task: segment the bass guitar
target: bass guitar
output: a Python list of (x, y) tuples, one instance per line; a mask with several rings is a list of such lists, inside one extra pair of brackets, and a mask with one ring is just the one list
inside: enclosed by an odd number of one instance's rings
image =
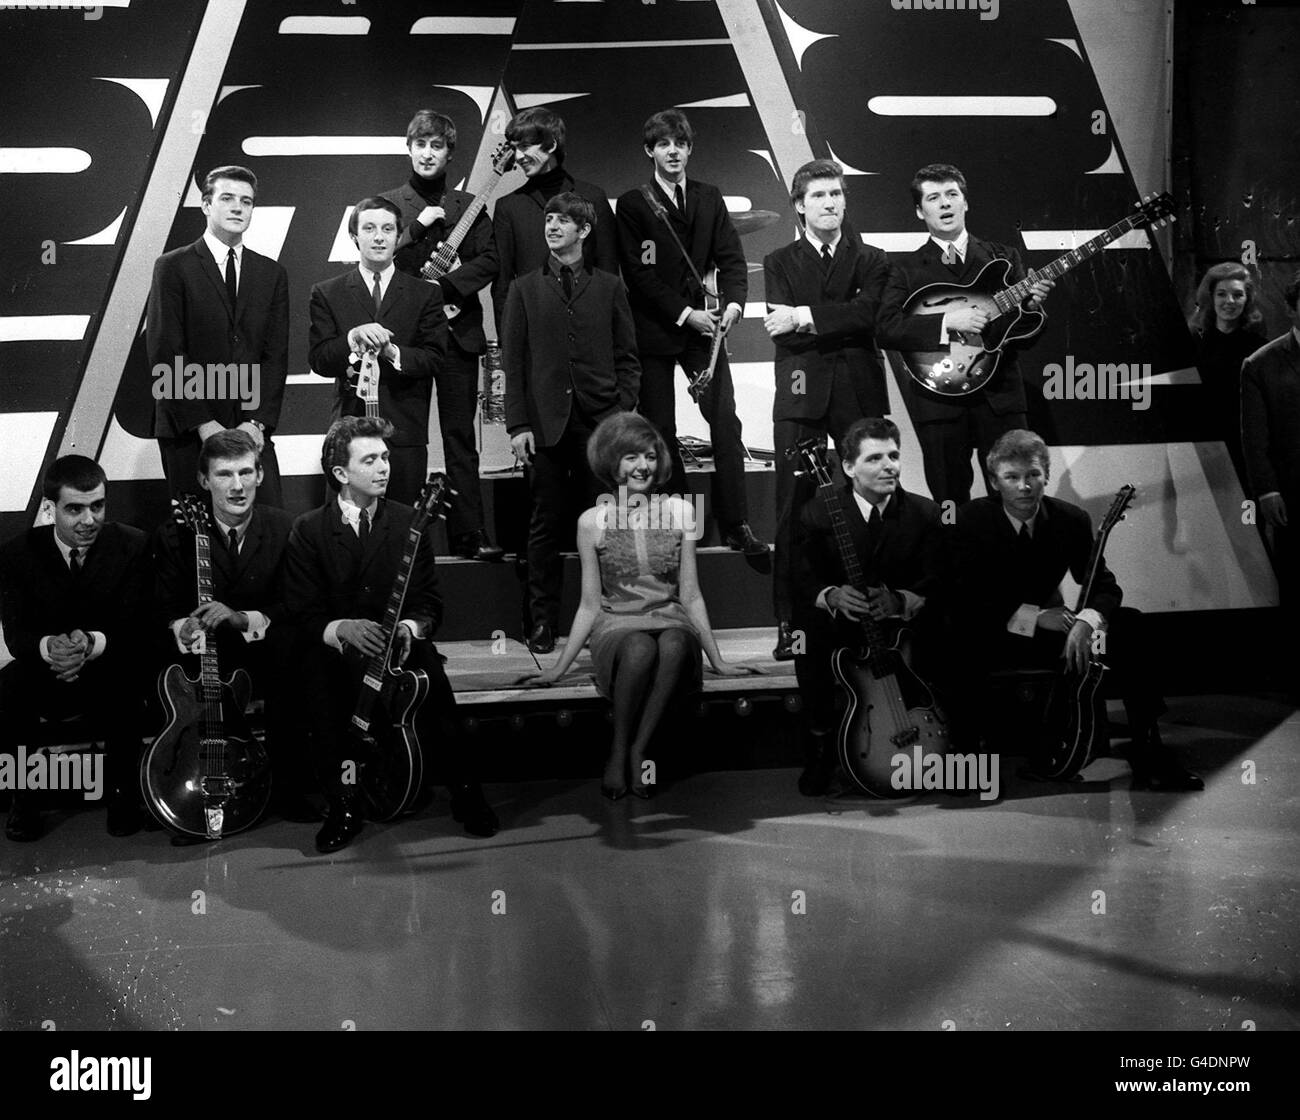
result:
[(724, 329), (720, 323), (720, 317), (723, 311), (723, 304), (720, 294), (720, 284), (718, 268), (713, 267), (705, 275), (701, 284), (704, 297), (704, 310), (719, 317), (719, 324), (714, 331), (707, 363), (702, 369), (695, 371), (687, 371), (688, 391), (693, 400), (697, 403), (710, 384), (725, 343), (725, 338), (730, 328)]
[(986, 263), (974, 280), (966, 284), (935, 283), (916, 290), (904, 304), (903, 315), (938, 315), (968, 306), (982, 310), (990, 317), (982, 332), (949, 332), (949, 343), (933, 351), (902, 352), (902, 358), (909, 375), (921, 386), (939, 395), (963, 397), (979, 390), (994, 376), (1004, 347), (1035, 336), (1041, 329), (1046, 317), (1042, 311), (1026, 309), (1023, 305), (1037, 280), (1055, 280), (1137, 227), (1158, 227), (1173, 219), (1174, 198), (1167, 192), (1136, 205), (1135, 212), (1044, 267), (1028, 273), (1019, 283), (1010, 283), (1013, 265), (1002, 257)]
[[(1102, 687), (1106, 666), (1101, 656), (1094, 652), (1083, 675), (1065, 668), (1055, 679), (1049, 694), (1044, 727), (1047, 733), (1046, 750), (1043, 760), (1036, 768), (1043, 777), (1055, 780), (1069, 780), (1108, 748), (1108, 723)], [(1124, 516), (1136, 493), (1133, 485), (1125, 485), (1118, 492), (1102, 521), (1093, 543), (1086, 578), (1080, 590), (1075, 613), (1083, 609), (1089, 599), (1111, 530)]]
[[(894, 764), (897, 758), (905, 759), (909, 771), (914, 770), (915, 752), (919, 746), (922, 759), (947, 753), (948, 735), (944, 718), (928, 686), (909, 667), (902, 653), (908, 631), (900, 627), (890, 632), (870, 616), (860, 620), (862, 643), (858, 648), (840, 647), (832, 654), (832, 670), (848, 701), (838, 734), (839, 761), (845, 771), (866, 794), (879, 798), (911, 797), (913, 790), (896, 788), (891, 779), (903, 764)], [(828, 462), (826, 448), (811, 438), (797, 444), (808, 473), (815, 478), (819, 495), (831, 523), (848, 583), (866, 595), (865, 579)]]
[[(221, 679), (216, 641), (199, 631), (200, 671), (198, 678), (189, 678), (180, 664), (171, 665), (161, 673), (157, 687), (168, 719), (164, 728), (142, 756), (140, 770), (141, 791), (149, 810), (165, 828), (184, 836), (215, 840), (251, 827), (263, 814), (271, 794), (271, 769), (266, 749), (251, 735), (244, 715), (251, 692), (251, 681), (245, 669), (235, 669), (228, 678)], [(199, 605), (213, 601), (208, 508), (196, 494), (186, 494), (174, 500), (176, 519), (194, 533)]]
[[(459, 248), (479, 214), (490, 199), (504, 175), (513, 168), (515, 159), (513, 148), (508, 142), (504, 142), (495, 149), (491, 159), (491, 177), (461, 214), (451, 232), (439, 242), (420, 270), (422, 280), (433, 283), (460, 266), (458, 254)], [(449, 322), (461, 312), (457, 305), (444, 304), (444, 312)]]
[(407, 590), (420, 542), (429, 524), (439, 516), (447, 485), (446, 476), (435, 472), (429, 476), (418, 499), (382, 621), (383, 651), (364, 658), (361, 668), (361, 686), (348, 729), (358, 761), (358, 781), (369, 820), (389, 821), (409, 809), (422, 788), (423, 754), (413, 722), (431, 687), (426, 672), (399, 667), (392, 662), (395, 634), (400, 623)]

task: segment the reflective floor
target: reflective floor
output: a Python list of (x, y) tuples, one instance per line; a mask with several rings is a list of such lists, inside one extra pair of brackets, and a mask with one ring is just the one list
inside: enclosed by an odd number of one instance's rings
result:
[(440, 800), (418, 818), (368, 829), (335, 858), (312, 853), (313, 826), (275, 822), (216, 845), (175, 848), (157, 831), (118, 841), (104, 835), (102, 810), (64, 816), (38, 845), (0, 844), (0, 1025), (6, 1028), (237, 1029), (525, 1028), (644, 1029), (756, 1028), (1028, 1029), (1240, 1029), (1250, 1019), (1262, 1030), (1300, 1028), (1300, 844), (1300, 716), (1280, 704), (1230, 696), (1177, 701), (1165, 724), (1167, 739), (1208, 778), (1204, 794), (1130, 793), (1124, 764), (1103, 759), (1071, 788), (1029, 785), (1004, 772), (1002, 801), (932, 794), (906, 805), (801, 799), (789, 769), (703, 773), (674, 783), (654, 802), (603, 802), (596, 781), (491, 785), (487, 791), (506, 827), (491, 841), (464, 837)]

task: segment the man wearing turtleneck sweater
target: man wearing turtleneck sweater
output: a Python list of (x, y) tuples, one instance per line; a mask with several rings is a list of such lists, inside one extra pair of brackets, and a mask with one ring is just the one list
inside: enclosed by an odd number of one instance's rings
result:
[[(500, 561), (504, 551), (489, 541), (484, 526), (478, 455), (473, 424), (477, 403), (479, 356), (485, 351), (482, 306), (477, 293), (495, 279), (498, 263), (492, 224), (485, 211), (480, 211), (457, 250), (459, 264), (437, 281), (449, 321), (448, 356), (435, 375), (438, 417), (450, 485), (457, 495), (447, 514), (451, 551), (469, 560)], [(416, 277), (473, 202), (473, 194), (446, 188), (447, 168), (453, 157), (457, 135), (455, 123), (444, 115), (423, 108), (416, 113), (407, 128), (407, 145), (413, 171), (407, 182), (381, 195), (399, 207), (403, 226), (394, 260), (397, 270)]]
[(546, 266), (551, 253), (544, 235), (546, 202), (560, 193), (575, 193), (593, 205), (597, 220), (583, 246), (583, 264), (587, 270), (598, 269), (618, 275), (619, 267), (612, 209), (606, 194), (599, 186), (575, 179), (564, 166), (566, 133), (563, 119), (546, 108), (533, 108), (517, 113), (506, 129), (506, 140), (514, 147), (517, 167), (529, 178), (522, 186), (496, 203), (493, 222), (500, 267), (491, 291), (498, 328), (504, 320), (507, 293), (514, 278)]

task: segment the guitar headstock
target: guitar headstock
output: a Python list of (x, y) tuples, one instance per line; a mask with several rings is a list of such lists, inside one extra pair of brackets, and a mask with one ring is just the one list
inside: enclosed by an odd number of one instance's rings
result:
[(446, 475), (439, 472), (431, 472), (426, 481), (415, 504), (415, 516), (412, 526), (413, 531), (422, 532), (429, 523), (437, 519), (441, 514), (441, 510), (446, 497), (448, 482)]
[(503, 141), (494, 151), (491, 159), (493, 172), (498, 175), (504, 175), (513, 168), (515, 161), (515, 154), (513, 146), (507, 141)]
[(1176, 220), (1173, 196), (1168, 191), (1157, 195), (1149, 195), (1140, 203), (1135, 205), (1136, 212), (1133, 216), (1133, 221), (1136, 226), (1148, 226), (1153, 229)]
[(378, 403), (380, 372), (377, 353), (367, 350), (362, 354), (357, 374), (355, 391), (358, 398), (367, 403)]
[(796, 444), (798, 454), (805, 464), (805, 473), (811, 474), (817, 481), (818, 486), (832, 485), (833, 481), (827, 449), (824, 444), (811, 437), (800, 441)]
[(173, 516), (178, 524), (188, 528), (197, 535), (207, 533), (210, 522), (210, 514), (207, 504), (198, 494), (187, 492), (171, 500), (173, 508)]
[(1101, 522), (1100, 533), (1105, 535), (1120, 521), (1124, 519), (1127, 508), (1133, 501), (1136, 495), (1136, 488), (1131, 484), (1127, 484), (1119, 489), (1110, 507)]

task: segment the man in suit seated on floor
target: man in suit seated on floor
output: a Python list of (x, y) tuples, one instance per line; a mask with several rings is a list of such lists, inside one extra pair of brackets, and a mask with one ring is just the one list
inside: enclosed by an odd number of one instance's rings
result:
[[(333, 495), (324, 506), (300, 516), (293, 526), (286, 557), (285, 600), (291, 616), (298, 622), (303, 653), (297, 697), (310, 722), (316, 755), (324, 775), (330, 814), (315, 840), (318, 852), (331, 852), (346, 846), (364, 827), (357, 787), (344, 776), (354, 752), (347, 733), (361, 683), (359, 673), (367, 657), (383, 652), (383, 620), (413, 518), (412, 508), (384, 500), (390, 474), (388, 440), (393, 427), (382, 418), (344, 417), (332, 423), (323, 445), (322, 466)], [(432, 637), (443, 615), (429, 533), (422, 536), (406, 589), (402, 615), (394, 634), (395, 661), (428, 674), (429, 692), (415, 716), (415, 728), (430, 769), (436, 756), (452, 795), (452, 813), (471, 835), (492, 836), (499, 824), (474, 775), (455, 709), (454, 697)]]
[(257, 502), (264, 473), (255, 443), (242, 431), (223, 431), (208, 438), (200, 450), (196, 485), (210, 495), (212, 521), (209, 527), (213, 599), (202, 605), (197, 604), (194, 533), (172, 520), (159, 527), (154, 540), (155, 608), (169, 629), (167, 659), (174, 662), (178, 653), (188, 676), (197, 676), (199, 639), (216, 642), (223, 676), (243, 667), (251, 678), (255, 695), (264, 698), (266, 739), (273, 766), (273, 792), (277, 811), (291, 821), (320, 819), (303, 801), (311, 782), (298, 719), (292, 711), (287, 693), (285, 669), (294, 654), (294, 636), (283, 601), (283, 560), (293, 520), (287, 511)]
[[(1183, 768), (1161, 741), (1157, 721), (1167, 707), (1149, 676), (1155, 659), (1145, 647), (1141, 613), (1121, 607), (1122, 591), (1102, 557), (1086, 604), (1076, 613), (1065, 606), (1059, 586), (1067, 571), (1081, 587), (1086, 583), (1094, 536), (1090, 515), (1078, 506), (1044, 495), (1051, 469), (1047, 444), (1031, 430), (1012, 430), (997, 439), (986, 459), (991, 494), (968, 502), (958, 511), (955, 534), (956, 592), (954, 603), (954, 637), (963, 668), (961, 692), (952, 710), (954, 739), (958, 749), (973, 749), (976, 737), (997, 735), (996, 713), (984, 712), (987, 675), (1002, 669), (1067, 669), (1082, 675), (1101, 648), (1097, 639), (1104, 637), (1105, 660), (1124, 699), (1132, 736), (1128, 751), (1135, 787), (1162, 790), (1202, 790), (1202, 779)], [(1026, 776), (1036, 776), (1032, 762)]]
[(359, 266), (313, 287), (310, 298), (309, 358), (314, 373), (338, 381), (335, 416), (366, 415), (366, 404), (357, 394), (357, 372), (367, 352), (379, 362), (378, 413), (393, 425), (388, 500), (408, 505), (416, 500), (427, 474), (428, 434), (433, 381), (447, 354), (447, 325), (438, 284), (428, 284), (395, 269), (394, 256), (403, 225), (397, 205), (384, 197), (370, 197), (355, 204), (347, 226), (361, 257)]
[(818, 797), (827, 791), (836, 770), (837, 692), (830, 663), (836, 648), (864, 646), (861, 622), (867, 617), (883, 623), (907, 623), (913, 634), (912, 665), (923, 679), (933, 679), (939, 669), (939, 598), (945, 581), (945, 545), (939, 507), (930, 499), (905, 491), (900, 484), (901, 462), (898, 426), (886, 418), (863, 418), (850, 425), (838, 448), (845, 482), (834, 487), (862, 576), (861, 586), (852, 585), (824, 499), (818, 493), (802, 507), (794, 531), (795, 583), (794, 628), (806, 636), (807, 653), (795, 657), (796, 672), (807, 715), (807, 764), (799, 780), (800, 793)]
[(533, 652), (548, 653), (555, 649), (562, 585), (562, 547), (581, 511), (595, 504), (601, 490), (587, 460), (587, 443), (596, 426), (609, 415), (635, 408), (641, 375), (630, 308), (618, 276), (584, 265), (583, 246), (596, 221), (593, 204), (576, 194), (566, 192), (551, 199), (545, 207), (545, 236), (551, 252), (546, 265), (519, 278), (511, 287), (502, 328), (502, 353), (506, 374), (506, 423), (516, 458), (525, 464), (533, 502), (528, 544), (528, 645)]
[[(128, 525), (106, 521), (106, 476), (97, 462), (77, 454), (56, 459), (44, 476), (44, 495), (53, 505), (54, 523), (29, 529), (0, 549), (0, 590), (4, 637), (14, 660), (0, 672), (0, 752), (14, 757), (20, 745), (32, 750), (41, 717), (54, 720), (84, 714), (104, 737), (109, 834), (123, 837), (140, 829), (138, 768), (148, 671), (146, 652), (151, 578), (146, 534)], [(14, 792), (5, 834), (14, 841), (36, 840), (42, 832), (39, 811), (30, 791)]]

